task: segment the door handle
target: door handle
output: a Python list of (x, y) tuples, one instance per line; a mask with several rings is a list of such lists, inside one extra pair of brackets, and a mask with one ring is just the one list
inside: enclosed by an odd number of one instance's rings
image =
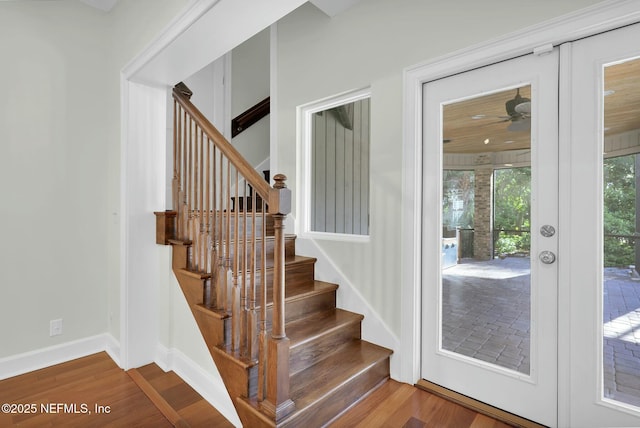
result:
[(552, 252), (547, 250), (540, 252), (539, 257), (540, 261), (545, 264), (553, 264), (556, 260), (556, 255)]

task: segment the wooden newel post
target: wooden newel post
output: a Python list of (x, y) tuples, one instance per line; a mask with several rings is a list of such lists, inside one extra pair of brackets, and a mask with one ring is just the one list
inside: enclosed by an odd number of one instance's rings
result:
[(286, 335), (285, 328), (285, 280), (284, 265), (285, 259), (284, 222), (291, 209), (291, 192), (285, 185), (286, 176), (279, 174), (274, 177), (275, 182), (269, 200), (269, 211), (274, 220), (275, 247), (274, 253), (273, 294), (273, 312), (272, 331), (267, 343), (267, 391), (266, 398), (262, 403), (263, 410), (279, 421), (294, 410), (295, 406), (290, 397), (289, 384), (289, 352), (290, 342)]

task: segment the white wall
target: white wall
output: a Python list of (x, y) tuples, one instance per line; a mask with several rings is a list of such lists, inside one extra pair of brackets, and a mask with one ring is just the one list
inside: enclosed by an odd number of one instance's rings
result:
[[(65, 1), (61, 2), (0, 2), (0, 79), (3, 89), (0, 105), (0, 193), (2, 197), (0, 221), (3, 225), (3, 244), (0, 250), (0, 344), (0, 358), (104, 333), (108, 328), (108, 237), (106, 233), (110, 219), (108, 205), (109, 181), (108, 149), (109, 123), (104, 119), (111, 115), (105, 102), (109, 65), (108, 25), (101, 12), (79, 3)], [(49, 319), (63, 318), (63, 335), (49, 338)]]
[[(233, 49), (231, 56), (232, 61), (231, 118), (235, 117), (264, 99), (270, 95), (270, 30), (267, 28)], [(270, 132), (269, 115), (256, 123), (231, 140), (232, 143), (255, 168), (269, 157)]]
[(184, 80), (185, 85), (193, 92), (191, 99), (191, 101), (212, 123), (215, 110), (214, 96), (215, 70), (214, 64), (213, 62), (196, 73)]
[[(120, 70), (186, 4), (188, 0), (121, 0), (111, 13), (107, 13), (73, 0), (53, 2), (0, 2), (0, 54), (3, 59), (0, 75), (5, 90), (0, 102), (0, 192), (2, 199), (0, 218), (5, 226), (5, 240), (12, 243), (0, 249), (0, 322), (7, 327), (0, 334), (0, 359), (107, 333), (119, 339), (120, 301)], [(49, 319), (64, 319), (62, 336), (49, 337)]]
[(310, 4), (305, 4), (278, 22), (278, 112), (277, 163), (280, 171), (289, 177), (288, 184), (295, 193), (297, 189), (296, 164), (296, 106), (350, 90), (371, 86), (371, 239), (369, 243), (357, 243), (322, 241), (315, 242), (378, 314), (396, 336), (400, 336), (401, 317), (400, 288), (402, 273), (401, 269), (402, 137), (402, 73), (405, 68), (592, 4), (595, 0), (516, 2), (506, 0), (474, 1), (369, 0), (361, 2), (334, 18), (329, 18)]

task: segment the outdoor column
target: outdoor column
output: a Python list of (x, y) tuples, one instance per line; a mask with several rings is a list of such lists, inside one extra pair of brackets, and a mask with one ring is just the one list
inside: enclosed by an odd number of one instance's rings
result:
[(493, 169), (491, 155), (484, 154), (477, 157), (475, 172), (474, 203), (474, 258), (478, 260), (489, 260), (493, 258)]

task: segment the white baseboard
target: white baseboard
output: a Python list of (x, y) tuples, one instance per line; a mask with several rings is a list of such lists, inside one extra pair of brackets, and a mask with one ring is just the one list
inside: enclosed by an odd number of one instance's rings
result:
[(179, 350), (174, 348), (169, 349), (164, 346), (159, 344), (156, 351), (156, 356), (155, 363), (161, 368), (166, 371), (173, 371), (222, 414), (226, 418), (237, 427), (243, 427), (239, 418), (222, 380), (219, 376), (215, 376), (205, 370)]
[(390, 349), (395, 351), (390, 360), (390, 374), (392, 379), (400, 379), (401, 369), (401, 361), (400, 357), (401, 345), (399, 338), (394, 334), (362, 295), (348, 279), (345, 275), (331, 260), (328, 254), (312, 240), (298, 237), (296, 241), (296, 251), (307, 256), (314, 257), (318, 260), (315, 266), (316, 279), (338, 284), (338, 307), (347, 310), (365, 315), (362, 324), (362, 338), (367, 341)]
[(15, 355), (0, 359), (0, 380), (12, 377), (79, 358), (94, 354), (99, 352), (106, 351), (117, 364), (119, 363), (119, 344), (111, 334), (105, 333), (98, 335), (89, 337), (57, 345)]

